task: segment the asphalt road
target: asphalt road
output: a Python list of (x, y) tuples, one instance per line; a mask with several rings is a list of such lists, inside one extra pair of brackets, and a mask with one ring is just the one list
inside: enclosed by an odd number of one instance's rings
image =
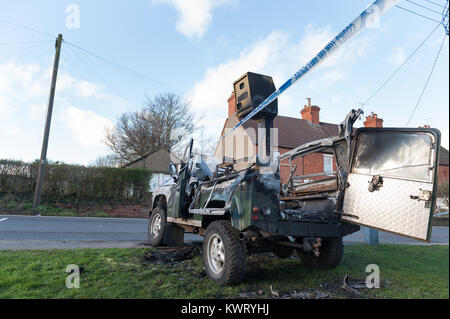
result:
[[(142, 247), (146, 246), (148, 220), (144, 219), (110, 218), (88, 218), (12, 216), (0, 215), (0, 250), (29, 250), (52, 249), (97, 248), (115, 248)], [(381, 244), (428, 244), (384, 232), (380, 232), (379, 240)], [(449, 227), (433, 227), (431, 244), (449, 244)], [(362, 230), (344, 238), (344, 244), (364, 243), (364, 234)], [(185, 234), (185, 241), (201, 241), (202, 237), (190, 234)]]

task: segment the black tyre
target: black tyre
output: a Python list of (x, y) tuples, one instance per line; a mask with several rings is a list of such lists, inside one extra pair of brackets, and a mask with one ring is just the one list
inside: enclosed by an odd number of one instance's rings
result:
[(228, 285), (235, 284), (243, 280), (245, 274), (246, 254), (246, 247), (238, 237), (238, 231), (232, 226), (230, 221), (215, 221), (208, 226), (203, 243), (203, 260), (206, 272), (212, 280), (221, 285)]
[(148, 239), (151, 246), (157, 246), (161, 245), (163, 240), (167, 217), (166, 216), (166, 212), (164, 208), (158, 205), (153, 211), (150, 217), (148, 227)]
[(343, 241), (342, 237), (335, 237), (331, 238), (323, 238), (321, 245), (319, 249), (320, 255), (316, 256), (311, 252), (306, 252), (300, 249), (296, 250), (302, 263), (304, 265), (309, 268), (313, 268), (325, 270), (333, 269), (337, 267), (341, 263), (344, 251)]

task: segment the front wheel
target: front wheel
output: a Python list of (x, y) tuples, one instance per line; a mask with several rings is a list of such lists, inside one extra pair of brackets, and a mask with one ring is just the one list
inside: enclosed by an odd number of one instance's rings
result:
[(164, 208), (158, 205), (153, 211), (150, 217), (148, 228), (148, 239), (151, 246), (157, 246), (161, 245), (163, 240), (166, 223), (166, 212)]
[(209, 277), (214, 281), (221, 285), (229, 285), (238, 283), (244, 279), (246, 258), (246, 251), (245, 246), (239, 238), (237, 230), (233, 228), (229, 221), (217, 221), (210, 224), (207, 228), (203, 244), (203, 259), (206, 271)]
[(301, 249), (298, 249), (297, 252), (302, 263), (304, 265), (309, 268), (315, 268), (325, 270), (333, 269), (337, 267), (341, 262), (343, 255), (344, 250), (343, 239), (342, 237), (332, 237), (330, 238), (323, 238), (319, 251), (320, 252), (319, 256), (315, 256), (312, 252), (307, 252)]

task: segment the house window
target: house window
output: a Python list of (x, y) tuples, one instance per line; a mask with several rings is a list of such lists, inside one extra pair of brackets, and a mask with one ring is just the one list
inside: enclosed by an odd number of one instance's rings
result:
[(323, 154), (324, 172), (326, 173), (330, 173), (330, 175), (333, 171), (333, 156), (328, 154)]

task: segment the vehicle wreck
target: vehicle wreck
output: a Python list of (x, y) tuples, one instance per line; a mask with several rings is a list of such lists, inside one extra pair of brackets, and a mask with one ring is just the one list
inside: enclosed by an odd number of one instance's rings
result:
[[(182, 243), (184, 230), (204, 236), (203, 251), (203, 261), (209, 278), (223, 285), (238, 283), (244, 278), (246, 255), (262, 252), (272, 252), (280, 258), (287, 258), (296, 251), (305, 267), (328, 269), (338, 267), (343, 255), (343, 237), (359, 230), (360, 225), (367, 226), (425, 241), (430, 239), (435, 194), (440, 133), (437, 129), (375, 128), (354, 128), (354, 124), (363, 111), (352, 110), (341, 124), (338, 136), (307, 143), (277, 157), (272, 154), (269, 130), (278, 111), (276, 101), (257, 116), (265, 143), (257, 156), (250, 159), (238, 160), (225, 158), (220, 162), (216, 159), (203, 156), (194, 156), (192, 139), (187, 147), (179, 171), (173, 171), (174, 185), (157, 188), (153, 194), (153, 208), (149, 222), (149, 244), (156, 246), (165, 243)], [(244, 119), (274, 87), (271, 77), (249, 73), (234, 83), (236, 100), (240, 104), (238, 116)], [(314, 152), (329, 152), (336, 160), (336, 172), (328, 173), (295, 176), (294, 159)], [(288, 161), (291, 174), (286, 182), (280, 180), (280, 163)], [(263, 93), (257, 94), (246, 91), (241, 84), (245, 82), (249, 87), (252, 81), (258, 81)]]

